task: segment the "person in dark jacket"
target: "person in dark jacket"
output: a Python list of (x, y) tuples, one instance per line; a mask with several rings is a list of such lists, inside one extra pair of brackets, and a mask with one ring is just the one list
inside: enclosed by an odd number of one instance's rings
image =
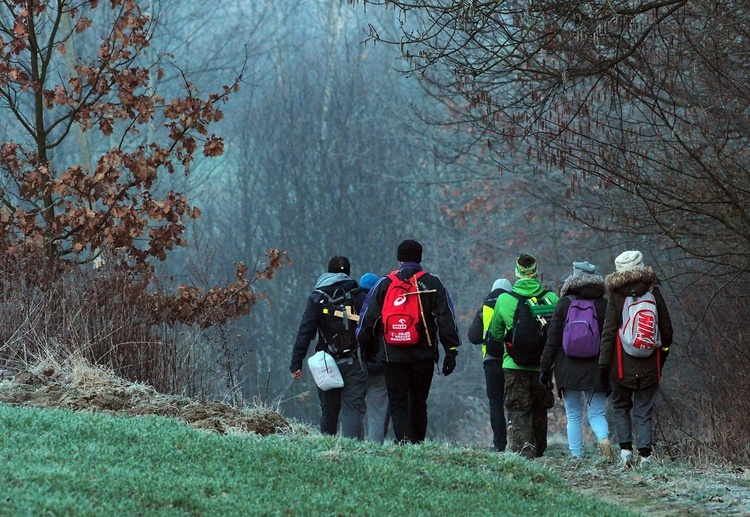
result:
[[(383, 349), (381, 348), (375, 357), (367, 358), (368, 380), (367, 379), (365, 424), (367, 440), (383, 444), (389, 425), (389, 401), (385, 381), (384, 368), (382, 363), (383, 357)], [(376, 274), (367, 272), (363, 275), (359, 282), (361, 292), (367, 295), (380, 279)], [(366, 295), (363, 300), (363, 311), (367, 304)]]
[(607, 388), (601, 385), (598, 366), (599, 354), (584, 358), (568, 356), (563, 347), (563, 333), (572, 301), (576, 299), (589, 300), (593, 302), (599, 332), (590, 335), (595, 338), (598, 346), (605, 319), (607, 301), (605, 297), (604, 278), (596, 273), (596, 266), (585, 261), (573, 263), (573, 274), (565, 280), (560, 292), (560, 298), (550, 323), (546, 345), (541, 360), (539, 382), (551, 388), (551, 373), (554, 368), (554, 376), (559, 396), (563, 399), (566, 413), (568, 446), (572, 456), (581, 458), (583, 451), (583, 400), (587, 405), (586, 412), (590, 426), (597, 439), (602, 454), (609, 460), (613, 459), (609, 437), (609, 428), (606, 416), (606, 400), (608, 393)]
[(478, 310), (471, 324), (467, 335), (471, 344), (482, 344), (482, 354), (490, 416), (490, 422), (493, 433), (493, 448), (498, 451), (504, 451), (507, 444), (507, 423), (504, 405), (504, 392), (505, 378), (502, 366), (503, 358), (500, 354), (496, 356), (488, 353), (485, 343), (485, 337), (492, 318), (497, 297), (504, 292), (509, 292), (513, 289), (510, 281), (501, 277), (494, 282), (491, 291), (485, 298), (481, 306)]
[[(621, 464), (628, 468), (634, 464), (633, 447), (633, 434), (639, 454), (641, 467), (648, 467), (653, 462), (652, 451), (652, 421), (653, 409), (662, 369), (672, 343), (673, 329), (668, 309), (658, 286), (660, 282), (652, 268), (644, 265), (641, 251), (632, 250), (621, 253), (615, 260), (616, 271), (605, 278), (605, 286), (608, 298), (599, 362), (601, 382), (607, 383), (611, 382), (614, 428), (621, 450)], [(641, 358), (624, 353), (618, 334), (622, 321), (622, 311), (627, 297), (643, 295), (650, 290), (656, 302), (657, 325), (661, 338), (660, 346), (650, 356)]]
[[(344, 437), (362, 439), (362, 422), (365, 409), (365, 396), (367, 377), (367, 369), (357, 348), (335, 358), (344, 382), (344, 387), (325, 391), (318, 389), (321, 409), (320, 429), (322, 433), (332, 435), (337, 433), (340, 413), (341, 419), (341, 433)], [(323, 312), (320, 293), (313, 292), (309, 297), (301, 320), (293, 349), (290, 370), (295, 380), (302, 378), (302, 364), (307, 354), (310, 343), (318, 335), (318, 341), (314, 350), (330, 350), (326, 331), (327, 319)], [(320, 290), (331, 296), (337, 289), (352, 293), (356, 311), (360, 311), (363, 298), (355, 296), (358, 285), (356, 281), (350, 278), (350, 264), (348, 258), (341, 256), (333, 256), (328, 263), (328, 271), (319, 278), (315, 286), (315, 290)]]
[[(433, 376), (433, 368), (439, 357), (438, 338), (445, 350), (442, 373), (447, 376), (453, 371), (456, 365), (457, 348), (461, 345), (451, 297), (439, 277), (426, 272), (418, 278), (417, 285), (426, 327), (419, 334), (419, 343), (408, 346), (395, 346), (384, 342), (382, 312), (386, 293), (393, 280), (385, 276), (370, 291), (357, 331), (358, 340), (366, 356), (375, 357), (379, 349), (383, 347), (383, 362), (386, 385), (390, 404), (391, 421), (397, 443), (419, 443), (424, 441), (427, 427), (427, 400)], [(399, 279), (408, 280), (421, 271), (422, 245), (415, 240), (405, 240), (398, 246), (397, 253), (399, 269), (394, 272)]]

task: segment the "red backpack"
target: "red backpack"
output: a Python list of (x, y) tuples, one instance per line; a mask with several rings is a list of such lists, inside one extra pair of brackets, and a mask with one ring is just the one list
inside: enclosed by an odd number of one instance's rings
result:
[(419, 344), (420, 336), (425, 334), (426, 330), (423, 323), (420, 295), (418, 293), (417, 280), (426, 272), (420, 271), (407, 280), (398, 279), (394, 271), (386, 276), (392, 281), (386, 291), (381, 313), (384, 330), (384, 339), (387, 344), (395, 346), (409, 346)]

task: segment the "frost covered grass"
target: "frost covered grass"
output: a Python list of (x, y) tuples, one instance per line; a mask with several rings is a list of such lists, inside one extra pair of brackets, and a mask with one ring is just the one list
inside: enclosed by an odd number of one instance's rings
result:
[(100, 414), (0, 405), (0, 493), (0, 515), (99, 515), (103, 514), (154, 515), (487, 515), (629, 515), (623, 508), (578, 494), (541, 463), (528, 462), (510, 454), (499, 454), (474, 448), (428, 443), (417, 446), (382, 445), (314, 435), (291, 434), (262, 437), (250, 434), (221, 435), (188, 428), (176, 420), (160, 417), (115, 418)]

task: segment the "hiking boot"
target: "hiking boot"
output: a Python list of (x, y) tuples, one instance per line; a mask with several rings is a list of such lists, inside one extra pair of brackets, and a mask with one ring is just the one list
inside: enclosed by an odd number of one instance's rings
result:
[(536, 452), (536, 447), (532, 444), (526, 441), (523, 446), (519, 452), (520, 455), (528, 459), (532, 459), (537, 457)]
[(612, 463), (614, 461), (614, 457), (611, 446), (610, 441), (606, 438), (599, 441), (599, 447), (604, 458)]
[(632, 450), (622, 449), (620, 454), (621, 458), (620, 461), (620, 465), (625, 468), (629, 468), (633, 466), (634, 460), (633, 454)]
[(653, 457), (653, 456), (650, 455), (645, 457), (641, 456), (640, 459), (640, 467), (644, 469), (647, 469), (654, 465), (655, 461)]

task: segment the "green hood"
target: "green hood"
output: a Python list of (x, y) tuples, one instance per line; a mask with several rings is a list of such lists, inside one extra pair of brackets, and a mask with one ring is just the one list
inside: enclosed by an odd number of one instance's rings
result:
[(513, 286), (513, 290), (517, 293), (525, 297), (530, 297), (539, 296), (544, 290), (542, 286), (538, 280), (534, 278), (524, 278), (516, 281)]
[[(498, 297), (489, 326), (492, 335), (498, 339), (502, 339), (508, 330), (512, 328), (515, 309), (518, 302), (516, 298), (507, 293), (503, 293)], [(538, 297), (543, 293), (544, 289), (538, 280), (533, 278), (524, 278), (516, 281), (513, 287), (513, 291), (527, 298)], [(516, 365), (514, 361), (508, 356), (506, 351), (503, 358), (503, 368), (508, 369), (531, 370), (538, 371), (539, 367), (524, 367)], [(544, 298), (547, 304), (555, 305), (558, 300), (557, 294), (551, 291), (546, 294)]]

